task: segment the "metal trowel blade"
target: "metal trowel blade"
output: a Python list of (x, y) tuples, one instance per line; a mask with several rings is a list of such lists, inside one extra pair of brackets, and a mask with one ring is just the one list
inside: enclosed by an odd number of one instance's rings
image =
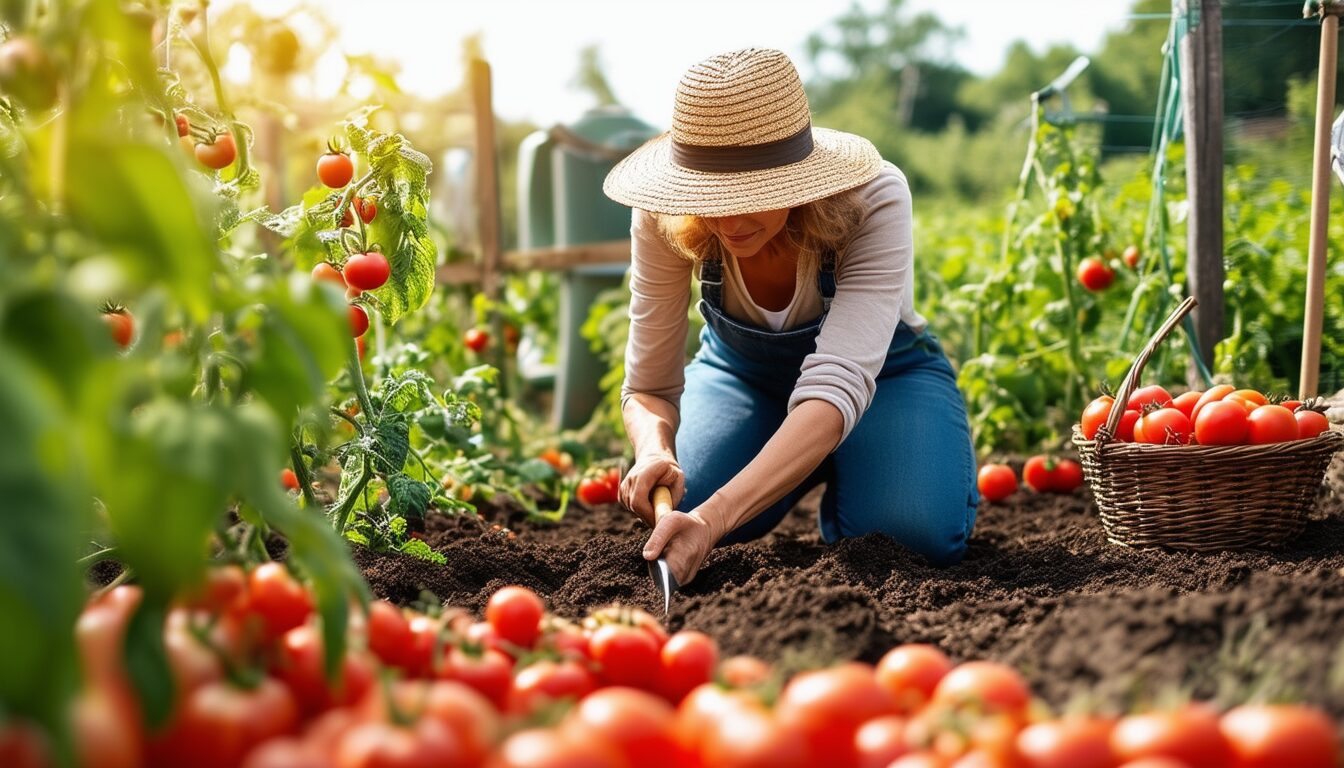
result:
[(665, 558), (660, 557), (654, 561), (647, 561), (648, 570), (656, 586), (664, 598), (664, 615), (666, 616), (670, 609), (670, 599), (672, 594), (679, 588), (675, 578), (672, 574)]

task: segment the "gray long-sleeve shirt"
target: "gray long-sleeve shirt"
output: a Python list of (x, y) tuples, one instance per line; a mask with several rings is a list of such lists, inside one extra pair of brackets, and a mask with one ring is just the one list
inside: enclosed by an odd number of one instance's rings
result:
[[(899, 321), (919, 332), (927, 323), (914, 309), (911, 195), (902, 171), (886, 162), (879, 176), (857, 189), (867, 208), (858, 229), (840, 257), (836, 273), (836, 292), (820, 332), (815, 352), (807, 356), (788, 403), (789, 411), (809, 398), (830, 402), (844, 418), (843, 441), (871, 403), (890, 341)], [(678, 407), (684, 387), (684, 358), (693, 263), (677, 253), (659, 231), (655, 218), (637, 209), (632, 216), (632, 249), (630, 323), (622, 401), (637, 392), (659, 397)], [(764, 327), (761, 309), (752, 301), (730, 254), (724, 264), (724, 310), (735, 319)], [(814, 266), (808, 274), (798, 273), (797, 288), (782, 330), (815, 320), (823, 309)]]

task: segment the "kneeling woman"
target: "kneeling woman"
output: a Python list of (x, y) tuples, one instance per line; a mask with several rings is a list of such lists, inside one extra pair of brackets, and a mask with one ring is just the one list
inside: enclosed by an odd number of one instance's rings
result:
[[(636, 460), (621, 486), (621, 501), (647, 523), (653, 521), (652, 491), (667, 485), (679, 513), (659, 521), (643, 551), (648, 560), (664, 555), (680, 584), (692, 580), (713, 546), (762, 537), (814, 486), (826, 484), (818, 521), (824, 541), (881, 531), (940, 566), (961, 559), (976, 513), (975, 464), (964, 405), (950, 364), (914, 306), (910, 191), (903, 174), (862, 137), (811, 126), (809, 107), (796, 71), (784, 53), (750, 48), (713, 57), (688, 69), (677, 90), (672, 130), (633, 153), (611, 171), (603, 188), (611, 198), (633, 208), (630, 322), (622, 412)], [(699, 353), (683, 368), (692, 276), (699, 279), (704, 326)]]

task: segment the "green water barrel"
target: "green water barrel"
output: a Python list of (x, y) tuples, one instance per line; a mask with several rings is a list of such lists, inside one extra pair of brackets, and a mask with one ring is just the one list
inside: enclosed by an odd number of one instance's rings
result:
[[(602, 180), (617, 162), (659, 132), (620, 107), (604, 107), (588, 111), (575, 122), (531, 135), (520, 146), (519, 177), (520, 243), (523, 248), (564, 247), (628, 238), (631, 211), (606, 197), (602, 191)], [(585, 424), (601, 401), (600, 381), (606, 366), (591, 351), (579, 332), (598, 293), (621, 284), (627, 264), (578, 266), (561, 273), (559, 344), (555, 373), (554, 419), (561, 429), (577, 428)]]

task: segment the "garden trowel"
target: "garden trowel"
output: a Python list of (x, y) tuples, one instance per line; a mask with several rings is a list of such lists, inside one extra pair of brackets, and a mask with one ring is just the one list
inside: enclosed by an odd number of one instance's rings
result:
[[(672, 593), (678, 589), (677, 581), (671, 572), (665, 557), (660, 556), (655, 561), (647, 561), (649, 572), (656, 586), (664, 598), (664, 615), (666, 616), (670, 608), (670, 600)], [(666, 515), (672, 512), (672, 507), (670, 490), (665, 486), (657, 486), (653, 491), (654, 511), (654, 526)]]

